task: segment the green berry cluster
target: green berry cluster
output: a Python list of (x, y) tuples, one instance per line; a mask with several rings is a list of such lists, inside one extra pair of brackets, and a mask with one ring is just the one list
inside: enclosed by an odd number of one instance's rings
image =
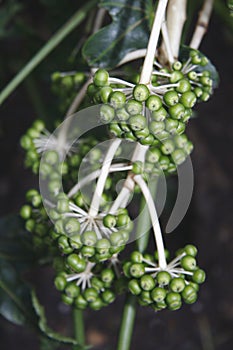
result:
[(135, 250), (131, 255), (130, 260), (125, 262), (123, 268), (124, 273), (128, 280), (128, 289), (132, 294), (137, 296), (139, 304), (143, 306), (150, 306), (157, 311), (167, 308), (171, 310), (178, 310), (182, 305), (182, 301), (188, 304), (194, 303), (197, 299), (197, 294), (199, 289), (199, 285), (205, 281), (205, 272), (197, 266), (196, 260), (197, 250), (193, 245), (187, 245), (184, 249), (180, 249), (177, 253), (177, 257), (168, 264), (166, 269), (162, 270), (158, 265), (157, 252), (153, 255), (149, 254), (142, 254)]
[(126, 209), (120, 209), (115, 215), (102, 213), (95, 219), (90, 219), (88, 213), (82, 212), (84, 213), (77, 218), (74, 214), (72, 218), (72, 208), (74, 212), (77, 207), (71, 204), (68, 198), (63, 194), (59, 194), (57, 197), (57, 203), (56, 208), (50, 210), (50, 216), (54, 221), (54, 229), (51, 233), (54, 240), (63, 254), (77, 253), (93, 262), (98, 262), (107, 260), (124, 249), (129, 237), (133, 225)]
[(86, 74), (82, 72), (79, 72), (73, 71), (71, 72), (55, 72), (53, 73), (51, 78), (52, 82), (52, 91), (59, 99), (59, 108), (62, 113), (65, 113), (74, 99), (76, 94), (84, 83), (86, 79)]
[(23, 205), (20, 211), (20, 215), (25, 222), (25, 226), (26, 230), (33, 234), (32, 236), (33, 244), (36, 249), (43, 249), (49, 247), (51, 251), (55, 250), (51, 243), (50, 233), (51, 227), (50, 221), (43, 205), (41, 196), (36, 189), (32, 189), (26, 192), (26, 198), (27, 204)]
[(114, 301), (116, 296), (115, 282), (117, 278), (114, 268), (109, 264), (95, 264), (90, 262), (80, 254), (73, 253), (64, 258), (64, 270), (58, 273), (54, 281), (56, 289), (62, 292), (62, 299), (65, 304), (72, 305), (79, 309), (85, 309), (89, 307), (94, 310), (98, 310)]

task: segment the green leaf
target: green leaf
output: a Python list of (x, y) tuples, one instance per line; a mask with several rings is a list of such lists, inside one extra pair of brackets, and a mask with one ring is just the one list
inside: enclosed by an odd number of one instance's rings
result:
[(24, 325), (27, 323), (33, 323), (36, 319), (30, 301), (30, 289), (28, 285), (20, 279), (19, 275), (15, 267), (11, 264), (0, 260), (0, 314), (8, 320), (16, 324), (20, 325)]
[[(34, 290), (32, 290), (31, 295), (32, 304), (36, 314), (38, 317), (38, 326), (43, 335), (51, 340), (56, 342), (61, 343), (78, 346), (77, 341), (69, 337), (66, 337), (62, 335), (51, 330), (47, 324), (47, 320), (45, 314), (44, 308), (43, 307), (40, 303), (38, 299)], [(44, 342), (44, 347), (47, 343), (48, 346), (48, 342)], [(77, 350), (79, 349), (83, 349), (82, 347), (78, 347)]]
[(112, 18), (112, 23), (101, 29), (90, 37), (85, 44), (82, 52), (89, 65), (93, 67), (106, 67), (111, 68), (117, 65), (124, 56), (129, 52), (147, 47), (151, 23), (153, 19), (154, 13), (153, 2), (150, 0), (124, 0), (112, 1), (102, 0), (100, 2), (100, 6), (106, 9)]
[[(213, 81), (213, 87), (214, 89), (218, 87), (219, 81), (219, 75), (216, 68), (213, 64), (208, 58), (209, 61), (207, 65), (203, 67), (199, 67), (196, 71), (201, 72), (207, 70), (210, 72), (210, 76)], [(181, 45), (179, 54), (179, 58), (182, 62), (186, 61), (189, 57), (189, 54), (192, 49), (193, 51), (193, 49), (185, 45)], [(199, 51), (197, 50), (200, 56), (200, 57), (204, 57), (205, 55)]]

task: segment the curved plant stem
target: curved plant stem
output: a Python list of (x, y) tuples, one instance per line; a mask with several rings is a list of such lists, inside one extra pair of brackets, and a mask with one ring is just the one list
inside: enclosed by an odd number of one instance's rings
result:
[(81, 310), (75, 309), (73, 311), (73, 315), (74, 333), (75, 339), (77, 340), (78, 344), (84, 346), (85, 344), (85, 334), (83, 317), (83, 313)]
[(85, 19), (88, 12), (97, 2), (97, 0), (91, 0), (77, 11), (48, 41), (36, 54), (22, 69), (10, 82), (2, 91), (0, 94), (0, 104), (4, 103), (3, 102), (17, 87), (39, 64), (45, 57), (57, 47), (64, 38), (68, 35)]
[[(136, 297), (132, 295), (128, 294), (124, 308), (122, 318), (120, 331), (117, 350), (129, 350), (131, 342), (136, 314)], [(150, 225), (150, 215), (147, 207), (145, 207), (145, 200), (146, 199), (142, 198), (140, 208), (140, 212), (143, 211), (143, 216), (142, 213), (138, 222), (137, 228), (136, 237), (138, 237), (136, 242), (138, 250), (142, 253), (144, 253), (147, 247), (149, 239)], [(150, 188), (151, 194), (154, 198), (156, 192), (157, 186), (157, 179), (152, 182)], [(145, 230), (147, 231), (145, 234), (141, 235), (141, 232), (145, 232)]]

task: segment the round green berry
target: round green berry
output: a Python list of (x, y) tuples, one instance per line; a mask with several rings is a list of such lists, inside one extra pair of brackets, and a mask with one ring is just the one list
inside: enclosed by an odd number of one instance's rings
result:
[(139, 161), (135, 161), (133, 164), (132, 168), (132, 172), (135, 174), (142, 174), (144, 169), (144, 165), (143, 162)]
[(143, 130), (147, 125), (147, 121), (145, 117), (141, 114), (136, 114), (138, 115), (135, 115), (131, 117), (130, 116), (129, 122), (130, 126), (133, 131)]
[(157, 163), (159, 161), (161, 154), (160, 150), (157, 148), (152, 148), (148, 149), (148, 150), (146, 154), (146, 160), (151, 163)]
[(186, 157), (186, 155), (182, 149), (178, 149), (174, 151), (174, 153), (173, 151), (171, 155), (173, 160), (175, 164), (179, 165), (181, 164), (185, 161)]
[(151, 123), (150, 121), (149, 127), (150, 131), (153, 135), (157, 135), (161, 133), (165, 128), (165, 123), (163, 122), (152, 121)]
[(67, 305), (72, 305), (73, 303), (73, 298), (68, 296), (69, 295), (63, 294), (62, 293), (62, 297), (61, 297), (63, 302)]
[(66, 278), (63, 276), (57, 276), (54, 281), (55, 286), (58, 291), (62, 291), (66, 288), (67, 282)]
[(175, 277), (177, 278), (173, 278), (170, 282), (169, 286), (171, 290), (171, 291), (179, 293), (181, 293), (184, 289), (186, 285), (184, 279), (180, 277)]
[(178, 103), (174, 105), (169, 108), (169, 115), (172, 117), (170, 118), (178, 119), (182, 119), (184, 116), (185, 112), (185, 108), (182, 103)]
[(132, 264), (129, 270), (132, 277), (138, 278), (142, 277), (145, 273), (145, 268), (143, 264), (141, 263), (136, 263)]
[(146, 305), (150, 304), (154, 301), (151, 299), (150, 292), (148, 291), (143, 290), (140, 295), (141, 302), (142, 300), (145, 304)]
[(89, 288), (88, 288), (84, 291), (83, 295), (86, 300), (86, 301), (90, 303), (95, 301), (97, 299), (98, 295), (98, 291), (95, 289), (91, 287)]
[(182, 268), (183, 268), (188, 271), (192, 271), (196, 270), (196, 260), (193, 256), (189, 255), (184, 256), (181, 260), (181, 264)]
[(152, 119), (158, 122), (164, 121), (166, 119), (167, 115), (167, 110), (163, 107), (162, 107), (156, 111), (153, 111), (151, 115)]
[(127, 112), (131, 115), (136, 115), (141, 114), (142, 110), (143, 110), (143, 106), (142, 103), (133, 99), (132, 99), (128, 100), (128, 101), (126, 105), (126, 108)]
[(76, 298), (80, 293), (80, 287), (78, 286), (74, 283), (70, 283), (70, 285), (69, 283), (65, 289), (65, 292), (68, 297), (72, 298)]
[(98, 239), (96, 246), (97, 252), (102, 255), (105, 255), (109, 253), (109, 249), (111, 246), (111, 245), (108, 239), (104, 238), (103, 238), (99, 240)]
[(69, 235), (71, 235), (79, 233), (80, 229), (80, 225), (79, 221), (75, 218), (67, 218), (65, 222), (64, 227), (65, 232)]
[(184, 249), (184, 250), (186, 254), (191, 256), (196, 257), (196, 256), (198, 252), (197, 248), (193, 245), (189, 244), (185, 246)]
[(142, 289), (146, 291), (150, 291), (154, 288), (156, 283), (155, 280), (152, 276), (148, 275), (145, 275), (141, 277), (140, 281), (140, 285)]
[(166, 119), (165, 123), (165, 127), (166, 131), (167, 131), (172, 134), (176, 133), (177, 129), (177, 128), (179, 124), (178, 120), (175, 120), (171, 118), (167, 118), (169, 119)]
[(107, 71), (103, 69), (98, 69), (95, 73), (93, 79), (93, 83), (94, 81), (95, 86), (100, 87), (102, 87), (108, 84), (108, 81), (109, 75)]
[(68, 266), (72, 268), (75, 272), (80, 273), (84, 271), (86, 267), (86, 263), (85, 259), (84, 259), (78, 255), (73, 253), (68, 256), (67, 261)]
[(109, 268), (105, 268), (105, 269), (101, 271), (101, 280), (105, 283), (109, 283), (113, 281), (115, 277), (113, 270)]
[(122, 108), (120, 108), (116, 110), (116, 114), (118, 119), (121, 121), (125, 121), (129, 119), (130, 115), (126, 110), (124, 107)]
[(32, 209), (31, 206), (27, 205), (25, 205), (21, 208), (20, 212), (20, 216), (24, 219), (25, 219), (25, 220), (30, 218), (32, 213)]
[(109, 237), (111, 244), (115, 247), (120, 247), (124, 245), (126, 243), (124, 238), (122, 234), (120, 233), (122, 232), (114, 232), (110, 235), (110, 239)]
[(105, 123), (109, 123), (114, 119), (115, 115), (115, 111), (114, 108), (108, 105), (102, 105), (100, 109), (100, 119), (102, 123), (107, 124)]
[(181, 307), (182, 303), (181, 297), (179, 293), (173, 292), (169, 292), (166, 297), (166, 302), (168, 306), (169, 309), (172, 310), (177, 310)]
[(179, 96), (177, 92), (175, 91), (169, 91), (165, 93), (163, 97), (164, 102), (169, 106), (169, 107), (174, 105), (178, 103), (179, 101)]
[(100, 96), (101, 100), (103, 103), (107, 103), (109, 101), (109, 97), (113, 90), (112, 89), (110, 86), (105, 86), (101, 88), (100, 92)]
[(130, 291), (133, 295), (137, 295), (141, 294), (142, 290), (140, 286), (140, 284), (138, 280), (137, 279), (133, 279), (129, 281), (128, 286), (128, 287)]
[(162, 100), (159, 96), (153, 95), (151, 95), (151, 97), (150, 95), (146, 101), (146, 107), (151, 111), (158, 111), (162, 106)]
[(194, 288), (190, 285), (187, 285), (182, 292), (182, 296), (184, 300), (187, 304), (191, 304), (195, 302), (196, 302), (197, 298), (197, 293)]
[(180, 61), (176, 61), (172, 64), (172, 68), (176, 71), (180, 71), (182, 69), (183, 65)]
[(163, 153), (163, 154), (167, 155), (172, 153), (174, 151), (175, 147), (174, 142), (171, 140), (167, 140), (163, 141), (163, 142), (161, 146), (161, 150)]
[(143, 259), (143, 257), (142, 253), (138, 252), (140, 251), (135, 251), (133, 252), (132, 252), (130, 256), (130, 260), (134, 263), (142, 263)]
[(75, 306), (79, 309), (83, 310), (87, 307), (88, 303), (82, 295), (83, 294), (79, 294), (77, 298), (75, 300)]
[(95, 254), (95, 248), (92, 246), (83, 246), (81, 249), (81, 253), (83, 257), (88, 258), (90, 258), (94, 256)]
[(176, 87), (176, 91), (183, 94), (183, 93), (191, 90), (191, 85), (188, 79), (182, 79), (178, 82), (178, 86)]
[(151, 292), (151, 297), (154, 301), (158, 303), (163, 301), (165, 298), (167, 294), (166, 290), (165, 289), (160, 287), (158, 287), (154, 288)]
[(113, 107), (115, 109), (124, 107), (126, 101), (126, 97), (124, 93), (120, 91), (115, 91), (110, 95), (109, 99), (110, 103)]
[(193, 272), (192, 278), (193, 282), (199, 284), (204, 283), (206, 276), (205, 271), (201, 269), (197, 269), (197, 270)]
[(183, 73), (179, 71), (173, 71), (170, 76), (169, 81), (170, 79), (170, 83), (176, 83), (180, 81), (180, 79), (181, 81), (183, 77)]
[(188, 92), (184, 92), (181, 96), (180, 99), (180, 103), (184, 105), (185, 108), (193, 108), (197, 100), (197, 98), (194, 92), (190, 91), (186, 91)]
[(141, 102), (146, 101), (150, 94), (150, 92), (147, 86), (143, 84), (139, 84), (135, 86), (133, 90), (133, 96), (135, 100)]
[(115, 297), (116, 297), (114, 292), (110, 290), (105, 290), (102, 294), (101, 296), (104, 303), (108, 304), (112, 303), (115, 299)]
[(103, 223), (105, 227), (112, 228), (115, 226), (116, 226), (116, 218), (115, 216), (111, 214), (107, 214), (103, 219)]
[(156, 278), (159, 285), (160, 286), (165, 286), (169, 284), (171, 279), (171, 275), (166, 271), (161, 271), (157, 273)]

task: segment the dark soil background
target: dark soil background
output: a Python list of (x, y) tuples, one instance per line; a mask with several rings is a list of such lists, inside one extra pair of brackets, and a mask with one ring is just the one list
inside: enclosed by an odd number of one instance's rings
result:
[[(194, 195), (186, 217), (178, 229), (166, 237), (167, 246), (172, 252), (188, 243), (195, 243), (199, 248), (199, 264), (207, 271), (207, 282), (201, 287), (198, 301), (192, 306), (186, 305), (176, 312), (164, 311), (155, 313), (148, 308), (139, 307), (131, 350), (229, 350), (233, 349), (233, 209), (232, 201), (233, 195), (233, 159), (232, 155), (233, 145), (233, 79), (233, 63), (232, 45), (227, 38), (225, 29), (215, 16), (202, 46), (202, 51), (209, 56), (218, 69), (221, 81), (219, 87), (210, 101), (198, 107), (198, 117), (190, 122), (188, 133), (195, 146), (192, 158), (195, 175)], [(0, 108), (0, 147), (2, 156), (0, 177), (1, 215), (17, 212), (24, 201), (25, 190), (37, 184), (37, 179), (32, 176), (30, 172), (24, 169), (22, 152), (19, 145), (19, 137), (31, 124), (37, 114), (32, 104), (26, 85), (21, 85)], [(85, 312), (85, 318), (88, 342), (94, 344), (93, 350), (115, 350), (124, 298), (120, 297), (113, 305), (98, 312), (90, 311)], [(50, 327), (65, 334), (71, 334), (72, 326), (69, 308), (61, 304), (58, 294), (53, 286), (53, 273), (48, 269), (40, 269), (32, 276), (41, 300), (45, 305)], [(29, 329), (15, 326), (0, 317), (0, 350), (39, 349), (38, 339)], [(39, 86), (45, 107), (49, 107), (54, 101), (47, 98), (48, 82), (44, 81), (42, 86), (40, 81)], [(3, 46), (9, 56), (13, 42), (5, 40)], [(14, 73), (8, 69), (4, 77), (5, 83)], [(25, 42), (17, 43), (19, 52), (25, 49)], [(175, 181), (169, 180), (172, 188)], [(4, 51), (0, 51), (4, 59)], [(54, 53), (53, 60), (57, 59)]]

